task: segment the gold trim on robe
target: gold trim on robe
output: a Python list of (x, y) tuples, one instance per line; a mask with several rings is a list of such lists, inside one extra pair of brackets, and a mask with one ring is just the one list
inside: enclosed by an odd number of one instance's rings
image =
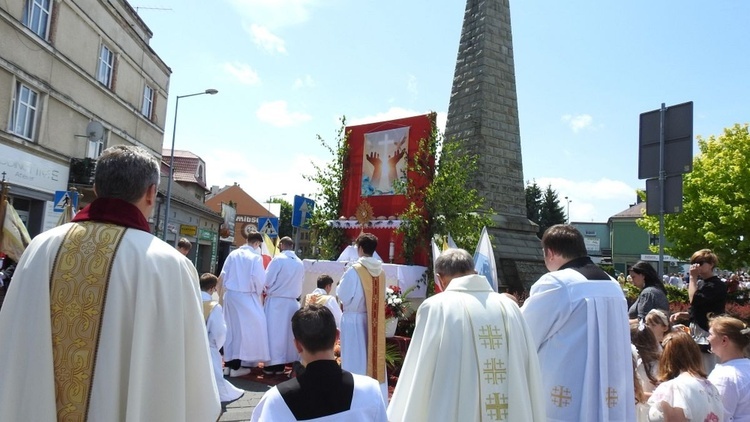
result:
[(209, 317), (214, 308), (218, 305), (218, 301), (212, 300), (208, 299), (210, 300), (205, 300), (202, 302), (203, 308), (203, 310), (204, 322), (208, 323), (207, 322)]
[(127, 228), (111, 224), (91, 222), (82, 222), (71, 227), (57, 252), (50, 277), (50, 301), (53, 357), (57, 414), (58, 421), (83, 421), (87, 419), (92, 386), (109, 279), (117, 249)]
[(378, 276), (373, 277), (365, 267), (357, 263), (352, 266), (359, 276), (364, 293), (367, 312), (368, 329), (367, 336), (367, 352), (366, 375), (377, 380), (381, 383), (385, 382), (385, 311), (383, 302), (385, 291), (385, 278), (382, 273)]

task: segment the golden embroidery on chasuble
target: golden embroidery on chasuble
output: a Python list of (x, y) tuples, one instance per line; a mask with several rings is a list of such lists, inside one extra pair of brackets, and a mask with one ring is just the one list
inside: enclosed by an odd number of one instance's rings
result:
[(495, 393), (491, 393), (485, 400), (485, 410), (488, 418), (492, 420), (505, 420), (508, 415), (508, 397), (504, 394)]
[(616, 406), (618, 402), (619, 399), (617, 390), (614, 388), (610, 387), (607, 389), (607, 393), (605, 397), (605, 401), (608, 407), (608, 408), (612, 408)]
[(551, 399), (553, 404), (558, 407), (568, 407), (571, 403), (572, 397), (571, 393), (569, 389), (561, 385), (553, 387), (551, 395)]
[(55, 389), (58, 420), (73, 421), (86, 421), (101, 326), (109, 278), (116, 251), (125, 232), (126, 227), (92, 222), (84, 222), (71, 226), (57, 253), (50, 278), (50, 302)]

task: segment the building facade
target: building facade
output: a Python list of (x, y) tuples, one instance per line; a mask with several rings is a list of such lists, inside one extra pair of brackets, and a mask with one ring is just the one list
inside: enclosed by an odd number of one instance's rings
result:
[(33, 236), (55, 225), (59, 216), (55, 211), (55, 193), (74, 186), (83, 194), (82, 205), (94, 199), (92, 177), (96, 159), (102, 150), (110, 146), (123, 144), (141, 146), (161, 158), (169, 81), (171, 70), (149, 46), (152, 33), (126, 0), (7, 0), (0, 3), (0, 167), (11, 187), (10, 200)]

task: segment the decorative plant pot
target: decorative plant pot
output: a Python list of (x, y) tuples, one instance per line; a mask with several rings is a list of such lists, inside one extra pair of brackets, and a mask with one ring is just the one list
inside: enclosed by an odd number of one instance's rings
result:
[(398, 319), (396, 318), (389, 318), (384, 322), (386, 322), (385, 329), (385, 336), (388, 337), (394, 337), (397, 327), (398, 323)]

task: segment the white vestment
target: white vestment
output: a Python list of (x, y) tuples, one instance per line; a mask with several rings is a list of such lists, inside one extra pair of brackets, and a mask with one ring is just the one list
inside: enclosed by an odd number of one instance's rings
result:
[[(368, 325), (365, 298), (360, 278), (355, 269), (351, 266), (344, 274), (337, 288), (336, 294), (343, 307), (340, 330), (341, 358), (341, 365), (343, 369), (354, 374), (367, 375), (367, 343)], [(382, 262), (371, 257), (362, 257), (357, 262), (363, 265), (373, 277), (382, 274)], [(386, 404), (388, 401), (387, 382), (382, 382), (381, 387)], [(383, 299), (385, 299), (385, 292), (383, 292)]]
[(548, 421), (632, 421), (636, 419), (630, 334), (626, 300), (619, 284), (613, 279), (589, 280), (581, 273), (570, 268), (544, 274), (533, 286), (521, 310), (534, 338), (542, 370)]
[[(388, 422), (377, 381), (367, 376), (352, 374), (354, 378), (354, 390), (350, 409), (336, 414), (307, 420), (317, 422)], [(297, 420), (289, 409), (277, 388), (273, 387), (265, 393), (252, 413), (252, 422), (293, 422)]]
[(264, 307), (267, 323), (267, 328), (269, 336), (269, 345), (270, 359), (266, 365), (275, 365), (289, 363), (299, 359), (299, 355), (294, 345), (291, 327), (291, 319), (294, 313), (301, 307), (297, 300), (301, 295), (304, 276), (304, 267), (302, 262), (293, 251), (287, 250), (276, 256), (269, 264), (266, 273), (265, 291), (267, 295)]
[(388, 408), (388, 416), (390, 421), (486, 421), (495, 420), (518, 421), (545, 421), (545, 402), (547, 397), (543, 395), (541, 373), (533, 339), (517, 305), (510, 299), (494, 291), (484, 276), (471, 275), (453, 279), (444, 292), (430, 297), (418, 308), (416, 326), (397, 384)]
[[(89, 404), (88, 421), (212, 421), (218, 419), (221, 411), (216, 384), (212, 372), (196, 272), (191, 262), (172, 247), (148, 233), (137, 229), (126, 229), (112, 263), (101, 326)], [(73, 222), (39, 234), (30, 244), (18, 265), (0, 314), (0, 421), (57, 421), (50, 307), (50, 276), (58, 250)]]
[(325, 289), (317, 288), (305, 297), (305, 304), (308, 304), (309, 302), (316, 303), (319, 298), (324, 298), (324, 304), (332, 313), (336, 322), (337, 328), (341, 329), (341, 323), (342, 311), (340, 305), (337, 300), (336, 297), (327, 293)]
[[(222, 358), (220, 351), (224, 344), (226, 337), (227, 330), (221, 305), (216, 304), (209, 315), (206, 324), (213, 371), (219, 393), (220, 401), (225, 402), (233, 401), (239, 398), (244, 394), (244, 390), (239, 389), (224, 378), (222, 368)], [(213, 300), (209, 293), (202, 291), (201, 294), (204, 302)]]
[(270, 359), (269, 353), (266, 320), (261, 299), (265, 281), (265, 272), (262, 262), (262, 257), (249, 246), (245, 245), (229, 253), (227, 257), (221, 272), (222, 281), (226, 291), (224, 297), (224, 317), (228, 328), (224, 350), (224, 361), (239, 359), (252, 363), (265, 362)]

